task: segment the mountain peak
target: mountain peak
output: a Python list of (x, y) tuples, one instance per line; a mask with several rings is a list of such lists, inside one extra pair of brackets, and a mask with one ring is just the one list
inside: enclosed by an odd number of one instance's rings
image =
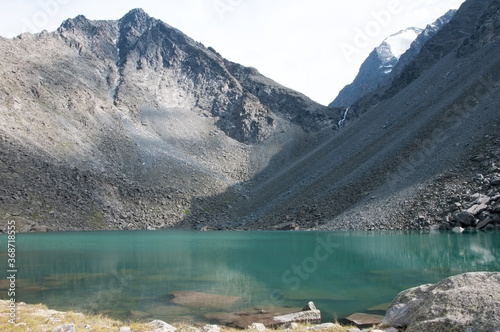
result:
[(148, 29), (151, 25), (152, 22), (156, 20), (147, 14), (142, 8), (136, 8), (131, 10), (126, 14), (119, 20), (120, 27), (130, 28), (134, 27), (133, 28), (141, 33)]
[(135, 8), (131, 10), (128, 13), (123, 16), (121, 20), (125, 21), (129, 21), (133, 20), (134, 21), (143, 21), (147, 20), (151, 18), (142, 8)]
[(423, 29), (412, 27), (400, 31), (390, 36), (383, 41), (389, 45), (391, 53), (395, 58), (399, 59), (401, 55), (405, 53), (410, 47), (413, 42), (417, 37), (423, 30)]

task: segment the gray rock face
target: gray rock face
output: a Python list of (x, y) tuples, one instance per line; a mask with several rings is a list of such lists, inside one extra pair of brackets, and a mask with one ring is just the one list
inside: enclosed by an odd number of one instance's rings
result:
[(458, 332), (471, 331), (496, 331), (500, 329), (500, 273), (478, 272), (453, 276), (433, 285), (424, 285), (401, 292), (390, 305), (382, 322), (382, 326), (400, 328), (406, 328), (406, 332), (427, 331)]

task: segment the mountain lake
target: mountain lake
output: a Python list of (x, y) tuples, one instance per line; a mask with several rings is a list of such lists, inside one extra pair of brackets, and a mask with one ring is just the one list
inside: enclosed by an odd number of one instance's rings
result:
[[(287, 307), (300, 309), (312, 300), (321, 311), (324, 322), (339, 319), (356, 312), (377, 313), (402, 290), (426, 283), (434, 283), (449, 276), (472, 271), (500, 271), (500, 233), (463, 233), (360, 232), (202, 232), (169, 231), (121, 231), (18, 234), (16, 240), (16, 302), (43, 303), (52, 309), (90, 313), (103, 313), (111, 317), (124, 320), (148, 320), (159, 319), (169, 322), (205, 323), (236, 313), (243, 313)], [(0, 238), (1, 253), (0, 266), (3, 275), (7, 273), (7, 236), (3, 234)], [(0, 298), (7, 299), (7, 282), (1, 282)]]

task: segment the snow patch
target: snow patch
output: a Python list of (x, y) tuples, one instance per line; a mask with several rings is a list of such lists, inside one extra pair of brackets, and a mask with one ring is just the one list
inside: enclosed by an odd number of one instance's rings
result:
[(385, 41), (390, 47), (391, 52), (395, 58), (399, 60), (400, 56), (406, 52), (410, 47), (413, 42), (417, 37), (423, 30), (416, 28), (409, 28), (399, 32), (388, 37)]

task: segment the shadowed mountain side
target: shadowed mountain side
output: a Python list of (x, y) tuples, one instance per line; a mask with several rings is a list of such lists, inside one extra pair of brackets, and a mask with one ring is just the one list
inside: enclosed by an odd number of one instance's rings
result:
[[(432, 225), (441, 223), (443, 218), (433, 206), (450, 200), (445, 186), (459, 185), (474, 178), (481, 169), (470, 160), (479, 153), (494, 157), (493, 162), (500, 162), (498, 152), (500, 113), (497, 108), (500, 103), (499, 85), (500, 79), (500, 62), (496, 56), (500, 50), (500, 41), (496, 40), (468, 57), (457, 58), (453, 52), (394, 97), (380, 103), (304, 156), (267, 177), (259, 174), (251, 182), (244, 185), (249, 199), (232, 204), (232, 218), (243, 224), (239, 228), (262, 228), (271, 229), (278, 225), (288, 228), (293, 223), (302, 228), (318, 227), (322, 229), (397, 229), (420, 228), (419, 219), (426, 218)], [(485, 163), (487, 169), (492, 165)]]

